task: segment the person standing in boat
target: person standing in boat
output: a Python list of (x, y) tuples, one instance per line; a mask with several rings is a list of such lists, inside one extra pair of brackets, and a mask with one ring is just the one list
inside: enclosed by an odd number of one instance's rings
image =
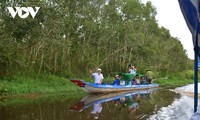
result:
[(98, 68), (96, 73), (93, 73), (90, 69), (90, 73), (94, 78), (94, 82), (97, 84), (102, 84), (102, 82), (104, 78), (102, 73), (100, 72), (103, 71), (99, 68)]
[(137, 69), (136, 69), (134, 65), (129, 64), (129, 70), (128, 70), (130, 74), (136, 74)]

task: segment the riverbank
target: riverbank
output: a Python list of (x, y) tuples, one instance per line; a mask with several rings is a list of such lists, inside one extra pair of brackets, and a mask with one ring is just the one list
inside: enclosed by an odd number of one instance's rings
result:
[(195, 81), (192, 79), (184, 79), (180, 77), (171, 77), (167, 79), (159, 79), (154, 81), (154, 83), (158, 84), (160, 87), (178, 87), (183, 86), (189, 84), (191, 84)]
[(79, 90), (81, 89), (75, 86), (77, 85), (72, 84), (69, 80), (63, 77), (59, 77), (54, 75), (16, 75), (14, 76), (5, 78), (2, 80), (0, 80), (0, 94), (1, 96), (12, 95), (16, 95), (31, 94), (35, 93), (39, 94), (48, 93), (69, 92), (71, 92)]
[[(81, 89), (75, 85), (76, 84), (71, 83), (69, 79), (63, 77), (59, 77), (54, 75), (16, 75), (14, 76), (5, 78), (0, 80), (0, 96), (18, 95), (31, 94), (57, 93), (64, 92), (70, 92), (81, 91)], [(166, 79), (157, 79), (153, 82), (156, 83), (161, 87), (176, 87), (194, 83), (192, 79), (184, 79), (181, 77), (170, 77)], [(112, 77), (108, 77), (104, 79), (105, 84), (106, 83), (112, 83), (113, 79)], [(88, 82), (93, 82), (93, 79), (91, 78), (82, 78)]]

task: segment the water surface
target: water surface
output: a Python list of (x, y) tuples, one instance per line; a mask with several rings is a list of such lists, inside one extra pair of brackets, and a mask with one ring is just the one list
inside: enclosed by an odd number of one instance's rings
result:
[(39, 98), (24, 98), (0, 99), (0, 119), (3, 120), (89, 120), (93, 119), (108, 120), (124, 120), (122, 119), (138, 120), (188, 120), (191, 115), (193, 111), (193, 99), (163, 88), (158, 89), (143, 91), (133, 91), (125, 93), (98, 94), (92, 95), (84, 94), (83, 92), (73, 93), (72, 95), (66, 94), (55, 95)]

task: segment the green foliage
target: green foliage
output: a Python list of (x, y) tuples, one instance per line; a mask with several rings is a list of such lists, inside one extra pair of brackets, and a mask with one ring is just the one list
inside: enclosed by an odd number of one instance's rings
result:
[(2, 82), (1, 80), (0, 85), (0, 95), (4, 95), (8, 90), (7, 91), (7, 86), (6, 82)]
[(181, 74), (182, 78), (189, 79), (194, 79), (194, 70), (185, 70), (187, 71), (183, 71)]
[[(182, 77), (180, 78), (189, 79), (195, 80), (194, 79), (194, 70), (187, 70), (183, 71), (180, 73), (178, 74)], [(200, 79), (200, 77), (198, 74), (198, 79)], [(200, 74), (200, 72), (198, 73), (199, 74)]]
[(79, 90), (79, 88), (68, 80), (68, 79), (60, 77), (58, 77), (54, 75), (38, 75), (30, 74), (28, 75), (16, 75), (11, 78), (5, 79), (0, 81), (0, 89), (1, 95), (9, 95), (18, 94), (37, 93), (52, 93), (65, 91), (66, 92), (71, 91), (75, 91)]
[(173, 87), (181, 86), (189, 84), (192, 84), (194, 82), (193, 77), (193, 71), (191, 70), (186, 70), (188, 71), (184, 71), (179, 73), (168, 74), (167, 78), (169, 79), (158, 79), (153, 82), (159, 84), (159, 86), (172, 86), (170, 87), (175, 86)]
[[(188, 59), (182, 45), (178, 39), (172, 37), (167, 29), (158, 26), (155, 18), (156, 14), (156, 8), (148, 1), (145, 5), (138, 0), (111, 0), (107, 1), (103, 0), (95, 1), (90, 1), (86, 0), (82, 1), (61, 0), (57, 1), (23, 1), (19, 1), (14, 1), (0, 2), (0, 59), (0, 77), (16, 74), (16, 71), (22, 73), (51, 74), (68, 77), (83, 77), (87, 74), (89, 69), (95, 69), (100, 66), (103, 70), (103, 74), (107, 75), (112, 72), (120, 71), (121, 72), (127, 72), (128, 64), (133, 63), (137, 68), (139, 73), (145, 73), (146, 69), (151, 69), (153, 71), (159, 71), (159, 74), (163, 75), (187, 69)], [(23, 19), (16, 17), (15, 19), (11, 18), (5, 7), (9, 5), (16, 6), (20, 5), (25, 6), (38, 6), (41, 8), (34, 19), (30, 17)], [(27, 90), (37, 91), (34, 87), (29, 88), (26, 84), (21, 92), (25, 92)], [(29, 84), (34, 84), (33, 80), (31, 80)]]

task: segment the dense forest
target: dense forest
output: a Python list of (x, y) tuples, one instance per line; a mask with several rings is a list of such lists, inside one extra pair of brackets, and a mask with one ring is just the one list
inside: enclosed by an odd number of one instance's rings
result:
[[(0, 76), (6, 76), (21, 73), (27, 74), (32, 73), (40, 74), (49, 73), (57, 75), (64, 75), (67, 77), (83, 76), (88, 73), (89, 69), (95, 70), (98, 66), (103, 69), (103, 73), (108, 74), (112, 72), (123, 72), (127, 71), (128, 64), (133, 64), (137, 67), (138, 71), (142, 73), (149, 69), (165, 74), (187, 69), (186, 64), (188, 60), (186, 52), (178, 38), (175, 38), (170, 35), (169, 30), (159, 26), (155, 18), (156, 14), (156, 8), (150, 3), (152, 2), (143, 3), (139, 0), (55, 0), (4, 0), (0, 2)], [(27, 18), (23, 19), (17, 16), (13, 19), (7, 9), (9, 6), (14, 7), (30, 6), (33, 7), (41, 7), (34, 19), (30, 16)]]

